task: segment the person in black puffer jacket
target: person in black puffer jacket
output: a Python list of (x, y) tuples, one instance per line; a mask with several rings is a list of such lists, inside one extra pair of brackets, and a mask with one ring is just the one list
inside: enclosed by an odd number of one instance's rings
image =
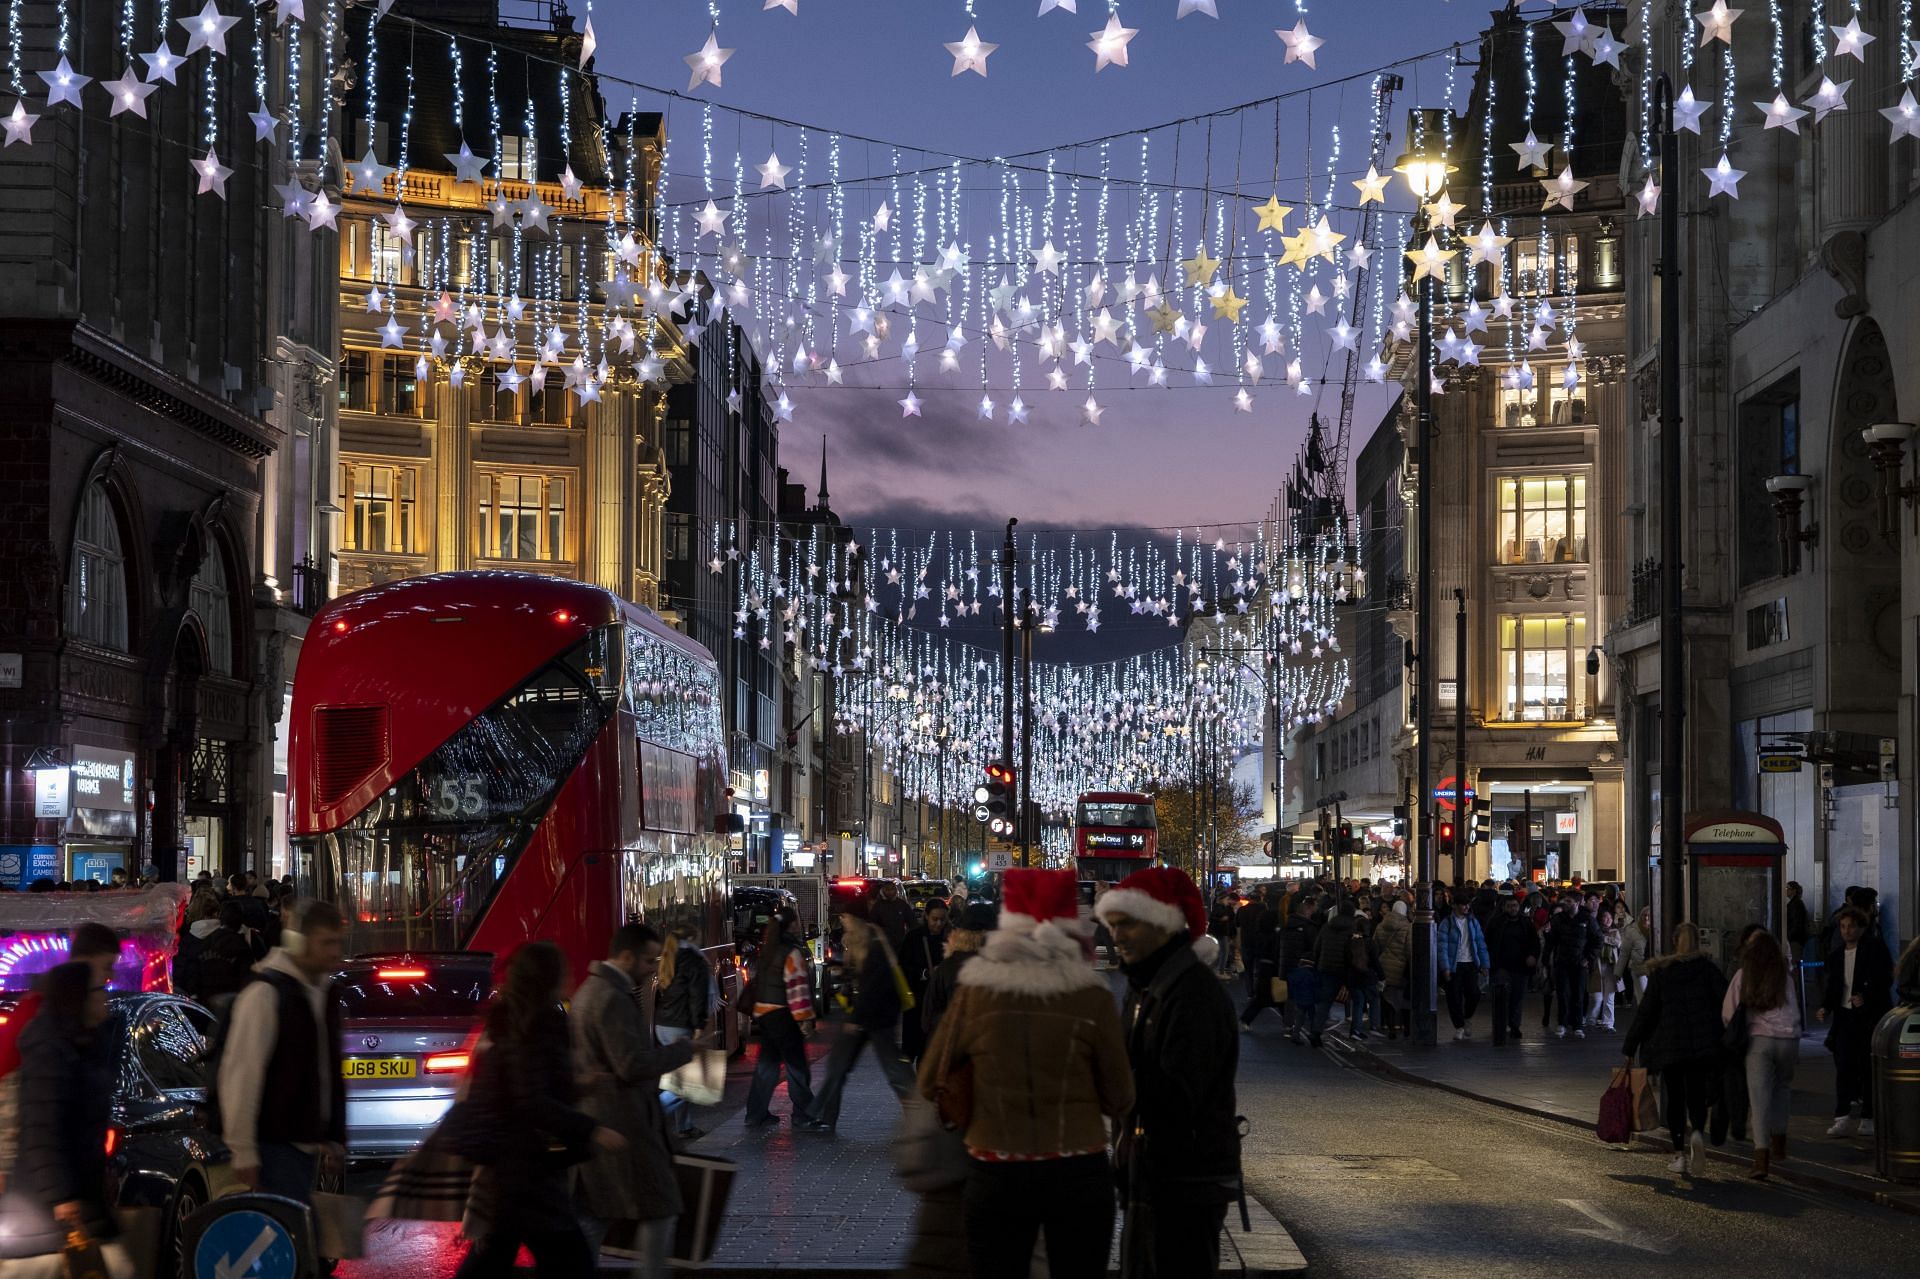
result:
[(569, 1029), (562, 1003), (570, 990), (565, 956), (554, 943), (541, 941), (523, 945), (510, 962), (499, 1000), (489, 1014), (468, 1100), (492, 1148), (471, 1153), (480, 1170), (473, 1182), (471, 1212), (488, 1226), (455, 1273), (455, 1279), (494, 1279), (512, 1274), (521, 1244), (533, 1254), (540, 1277), (590, 1274), (596, 1264), (574, 1210), (568, 1168), (588, 1158), (593, 1144), (615, 1150), (626, 1148), (626, 1138), (577, 1109)]
[(1289, 1038), (1296, 1042), (1305, 1042), (1305, 1034), (1310, 1025), (1317, 996), (1314, 962), (1320, 933), (1324, 925), (1324, 908), (1317, 899), (1302, 892), (1280, 933), (1278, 973), (1289, 984), (1288, 1001), (1283, 1010)]
[(1720, 1013), (1727, 982), (1717, 965), (1699, 948), (1697, 927), (1685, 921), (1675, 927), (1671, 954), (1648, 962), (1649, 983), (1622, 1047), (1630, 1066), (1637, 1050), (1646, 1069), (1661, 1072), (1664, 1118), (1677, 1152), (1669, 1171), (1699, 1177), (1704, 1166), (1706, 1141), (1704, 1131), (1721, 1068), (1723, 1024)]
[(1322, 1033), (1328, 1024), (1333, 1006), (1342, 990), (1365, 979), (1365, 973), (1356, 974), (1351, 963), (1351, 941), (1358, 926), (1353, 898), (1343, 896), (1320, 930), (1316, 942), (1314, 954), (1315, 980), (1317, 988), (1308, 1042), (1314, 1047), (1320, 1047)]
[(94, 1240), (112, 1239), (118, 1234), (107, 1205), (106, 1143), (122, 1034), (108, 1008), (105, 985), (95, 981), (91, 964), (73, 961), (52, 969), (43, 980), (41, 1009), (21, 1035), (19, 1147), (8, 1198), (6, 1256), (21, 1257), (60, 1253), (71, 1229), (81, 1229)]
[(1550, 969), (1553, 999), (1558, 1006), (1559, 1018), (1556, 1037), (1584, 1038), (1583, 1022), (1588, 967), (1601, 948), (1601, 936), (1597, 925), (1576, 893), (1568, 893), (1561, 898), (1544, 933), (1544, 946)]

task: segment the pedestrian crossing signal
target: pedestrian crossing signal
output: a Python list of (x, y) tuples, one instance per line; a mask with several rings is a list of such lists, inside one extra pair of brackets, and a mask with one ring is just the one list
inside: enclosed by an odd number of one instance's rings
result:
[(1006, 764), (995, 762), (985, 767), (985, 781), (974, 790), (976, 805), (974, 819), (986, 825), (991, 833), (998, 836), (1010, 836), (1014, 828), (1012, 817), (1014, 809), (1014, 770)]

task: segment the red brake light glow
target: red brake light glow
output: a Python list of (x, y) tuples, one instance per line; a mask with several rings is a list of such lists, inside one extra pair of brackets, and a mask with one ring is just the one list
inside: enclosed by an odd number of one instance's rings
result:
[(402, 968), (383, 968), (375, 970), (377, 979), (384, 981), (407, 981), (424, 979), (428, 974), (425, 968), (400, 967)]
[(553, 619), (556, 623), (563, 624), (567, 624), (573, 620), (572, 612), (564, 610), (557, 610), (553, 615)]
[(345, 633), (349, 628), (349, 624), (343, 619), (333, 622), (333, 630), (337, 633)]
[(106, 1130), (104, 1146), (104, 1153), (109, 1158), (114, 1156), (119, 1146), (122, 1134), (118, 1126), (110, 1125)]
[(836, 886), (843, 887), (855, 887), (864, 889), (865, 885), (864, 879), (860, 877), (842, 877), (835, 880)]
[(427, 1057), (422, 1065), (425, 1073), (449, 1073), (464, 1072), (470, 1065), (470, 1054), (464, 1052), (432, 1055)]

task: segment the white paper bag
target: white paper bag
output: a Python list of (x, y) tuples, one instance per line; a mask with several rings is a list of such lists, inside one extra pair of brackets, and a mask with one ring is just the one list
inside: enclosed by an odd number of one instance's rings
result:
[(697, 1050), (691, 1060), (662, 1079), (662, 1088), (680, 1097), (691, 1104), (705, 1106), (718, 1104), (722, 1098), (726, 1081), (727, 1055), (723, 1050)]

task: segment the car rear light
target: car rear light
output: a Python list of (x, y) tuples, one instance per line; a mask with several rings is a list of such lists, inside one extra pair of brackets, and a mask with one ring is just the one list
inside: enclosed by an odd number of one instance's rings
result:
[(423, 1072), (431, 1074), (464, 1072), (470, 1065), (470, 1054), (465, 1052), (430, 1055), (423, 1063)]
[(116, 1154), (121, 1144), (123, 1131), (118, 1125), (109, 1125), (106, 1130), (104, 1145), (104, 1152), (106, 1157), (111, 1158)]
[(865, 880), (860, 877), (843, 877), (834, 880), (836, 887), (849, 888), (856, 888), (865, 889)]
[(378, 979), (384, 981), (407, 981), (424, 979), (428, 974), (426, 969), (413, 967), (378, 968), (375, 974)]

